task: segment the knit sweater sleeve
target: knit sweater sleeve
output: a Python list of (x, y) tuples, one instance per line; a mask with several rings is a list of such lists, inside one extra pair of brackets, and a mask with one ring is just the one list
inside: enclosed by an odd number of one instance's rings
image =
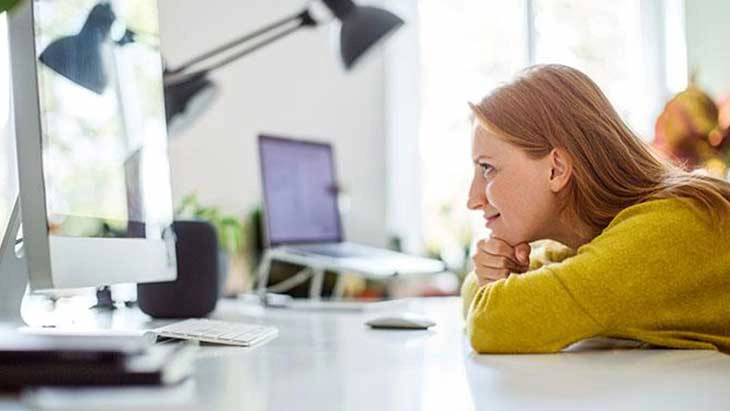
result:
[(601, 336), (635, 339), (656, 345), (681, 348), (730, 348), (729, 308), (727, 304), (730, 252), (727, 248), (727, 229), (710, 226), (702, 210), (683, 200), (665, 199), (638, 204), (622, 210), (598, 236), (578, 249), (576, 254), (560, 262), (544, 265), (535, 270), (477, 287), (474, 276), (465, 286), (465, 303), (469, 300), (465, 326), (472, 346), (479, 353), (539, 353), (556, 352), (582, 339)]
[(576, 302), (572, 295), (547, 265), (540, 269), (487, 284), (477, 289), (473, 297), (466, 320), (467, 330), (472, 347), (479, 353), (543, 353), (556, 352), (579, 340), (601, 334), (603, 327)]
[[(575, 255), (575, 251), (566, 246), (551, 240), (540, 240), (530, 244), (532, 249), (530, 255), (529, 271), (533, 271), (552, 263), (560, 262), (570, 257)], [(466, 318), (471, 304), (478, 288), (475, 273), (471, 272), (466, 277), (461, 287), (463, 317)]]

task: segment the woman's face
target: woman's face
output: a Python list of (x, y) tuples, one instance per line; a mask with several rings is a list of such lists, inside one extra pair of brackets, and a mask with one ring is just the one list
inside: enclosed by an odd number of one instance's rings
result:
[(526, 153), (517, 147), (502, 140), (475, 122), (472, 143), (472, 156), (474, 164), (474, 172), (467, 205), (469, 209), (483, 211), (486, 226), (492, 231), (492, 236), (499, 238), (514, 246), (520, 243), (546, 238), (551, 222), (556, 223), (558, 216), (558, 199), (549, 186), (552, 169), (549, 156), (538, 160), (528, 157)]

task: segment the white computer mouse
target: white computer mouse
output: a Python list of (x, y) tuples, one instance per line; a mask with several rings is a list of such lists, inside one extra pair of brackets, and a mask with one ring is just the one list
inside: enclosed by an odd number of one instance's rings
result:
[(365, 324), (375, 329), (410, 329), (423, 330), (436, 325), (436, 323), (420, 315), (411, 313), (399, 313), (397, 314), (390, 314), (368, 320)]

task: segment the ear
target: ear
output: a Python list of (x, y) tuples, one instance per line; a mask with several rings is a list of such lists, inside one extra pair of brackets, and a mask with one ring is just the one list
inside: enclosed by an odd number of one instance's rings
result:
[(557, 193), (566, 187), (572, 177), (573, 169), (572, 159), (564, 149), (560, 148), (555, 148), (548, 154), (549, 162), (549, 185), (552, 192)]

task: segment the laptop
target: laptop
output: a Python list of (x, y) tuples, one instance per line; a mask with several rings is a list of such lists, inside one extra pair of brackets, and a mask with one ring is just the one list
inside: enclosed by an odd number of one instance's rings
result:
[(345, 241), (338, 204), (338, 189), (333, 150), (331, 144), (265, 135), (260, 135), (258, 140), (263, 194), (263, 213), (265, 241), (267, 246), (322, 260), (322, 264), (346, 268), (365, 273), (380, 276), (391, 276), (401, 274), (425, 274), (442, 272), (446, 269), (442, 261), (409, 255), (380, 248)]

